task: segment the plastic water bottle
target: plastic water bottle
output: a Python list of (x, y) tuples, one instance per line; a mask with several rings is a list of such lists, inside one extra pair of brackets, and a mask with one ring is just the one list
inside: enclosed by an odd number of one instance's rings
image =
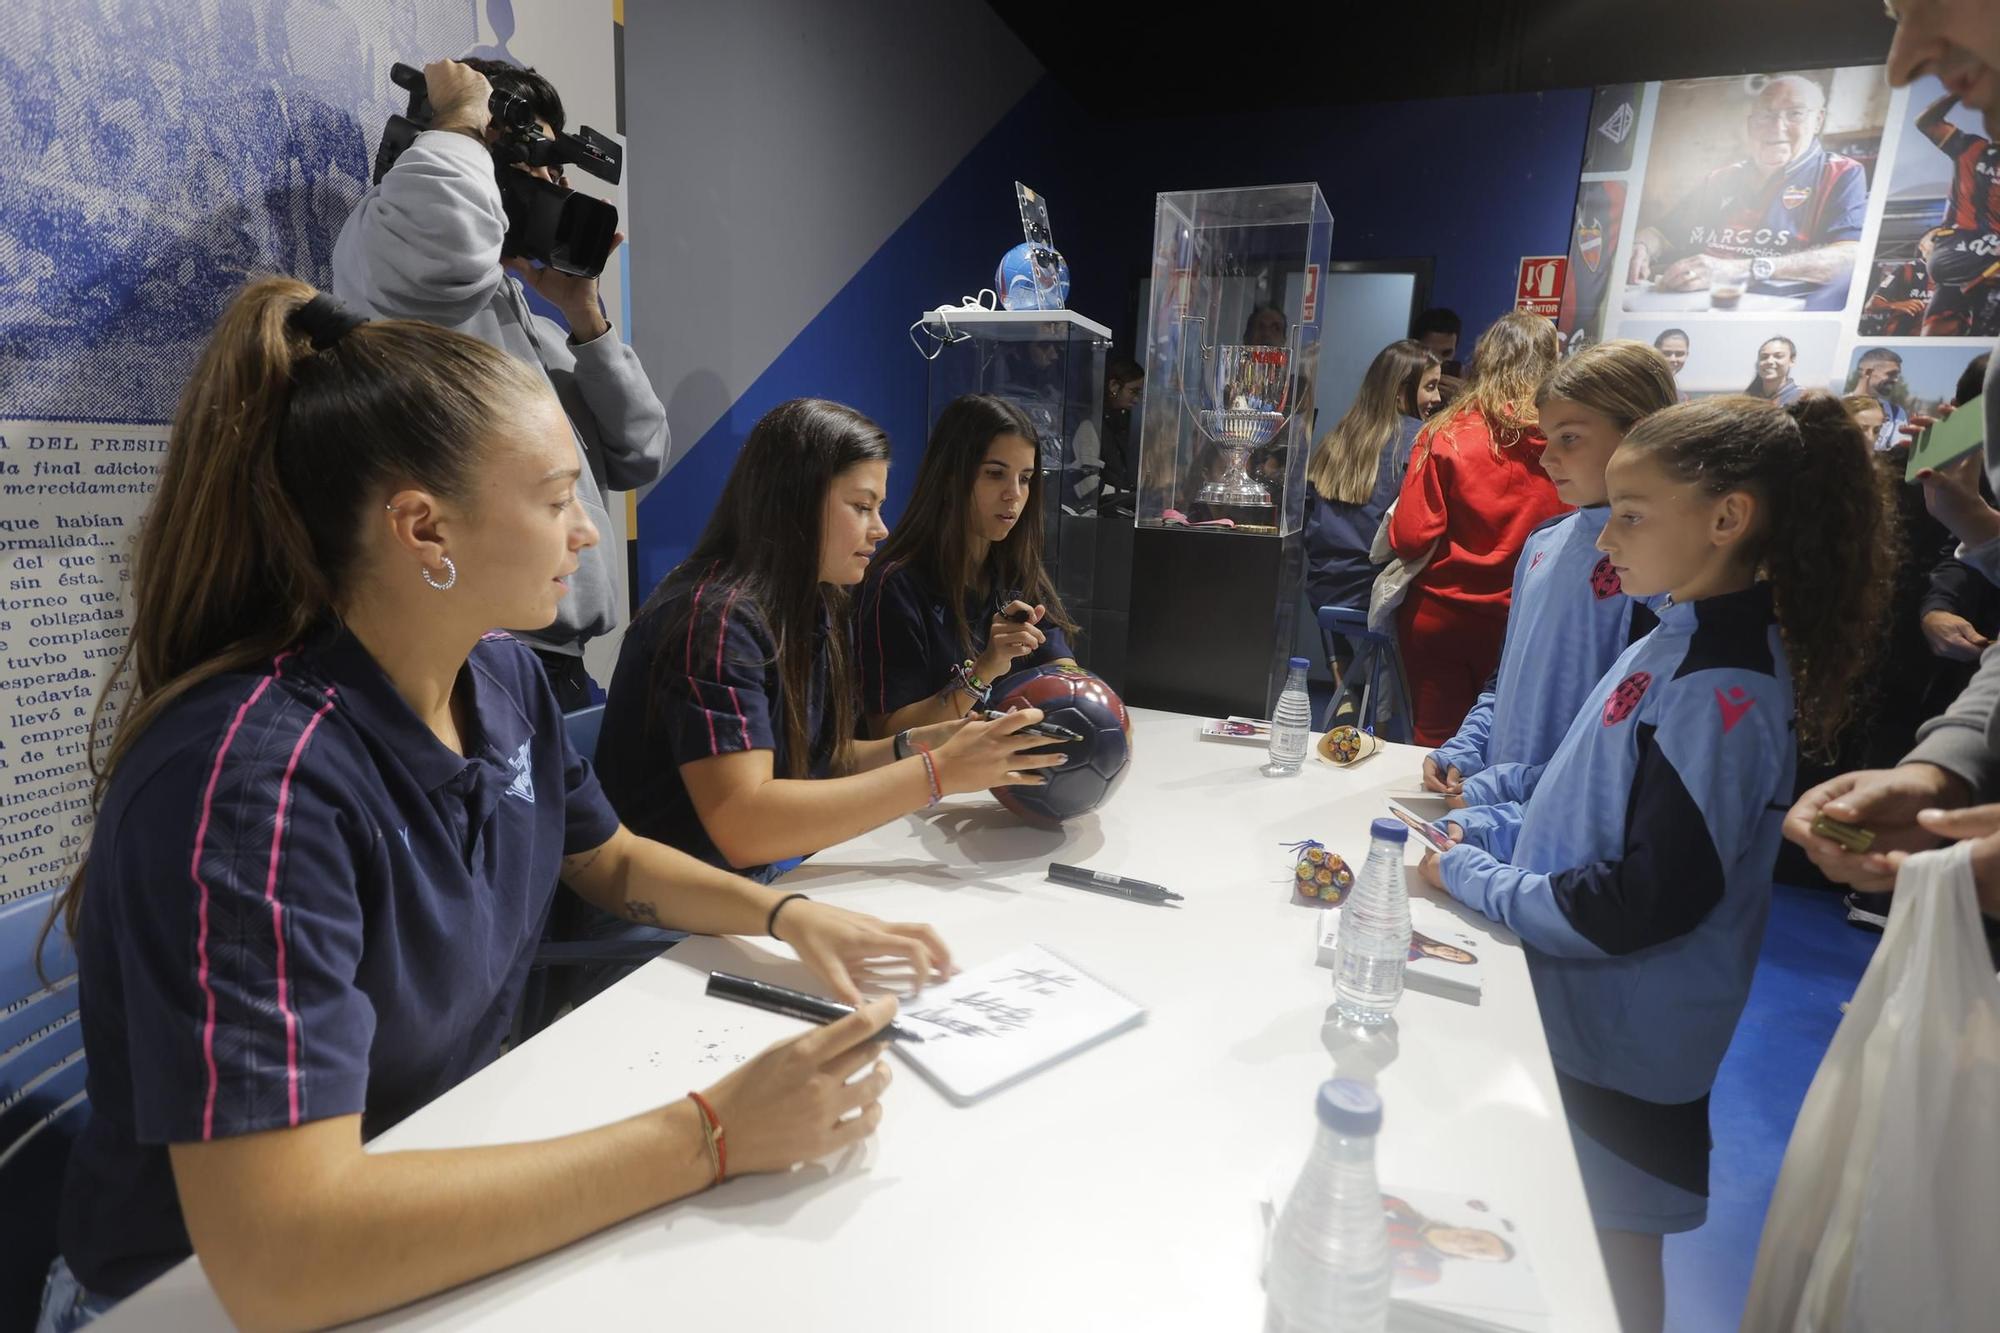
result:
[(1386, 1222), (1375, 1166), (1375, 1143), (1383, 1114), (1378, 1094), (1365, 1084), (1343, 1078), (1322, 1083), (1315, 1102), (1318, 1124), (1313, 1148), (1277, 1220), (1265, 1274), (1267, 1333), (1382, 1333), (1387, 1322), (1392, 1274)]
[(1372, 821), (1370, 850), (1353, 889), (1342, 904), (1334, 970), (1335, 1005), (1342, 1021), (1373, 1027), (1387, 1021), (1404, 991), (1404, 974), (1411, 937), (1411, 922), (1404, 866), (1407, 827), (1394, 818), (1383, 818)]
[(1311, 707), (1306, 685), (1309, 663), (1305, 657), (1291, 657), (1289, 661), (1288, 677), (1273, 714), (1268, 763), (1263, 771), (1269, 777), (1291, 776), (1299, 772), (1308, 751), (1311, 723)]

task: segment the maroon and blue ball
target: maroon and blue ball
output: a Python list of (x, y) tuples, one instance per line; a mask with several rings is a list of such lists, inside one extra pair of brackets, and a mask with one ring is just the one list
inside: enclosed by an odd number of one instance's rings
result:
[(1062, 752), (1069, 760), (1064, 766), (1036, 770), (1047, 778), (1046, 784), (992, 788), (998, 801), (1030, 823), (1051, 828), (1104, 804), (1122, 780), (1131, 756), (1130, 720), (1121, 699), (1102, 679), (1079, 667), (1052, 664), (1023, 673), (1006, 681), (1006, 693), (990, 703), (993, 709), (1036, 708), (1043, 711), (1046, 721), (1081, 735), (1081, 741), (1049, 744), (1028, 753)]

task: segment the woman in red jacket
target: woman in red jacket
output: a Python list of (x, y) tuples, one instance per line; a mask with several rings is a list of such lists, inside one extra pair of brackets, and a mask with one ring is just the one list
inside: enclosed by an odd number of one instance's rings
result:
[(1517, 311), (1502, 316), (1478, 341), (1473, 378), (1449, 408), (1431, 419), (1418, 438), (1389, 528), (1390, 546), (1406, 561), (1430, 554), (1429, 564), (1411, 581), (1398, 613), (1399, 637), (1412, 694), (1416, 743), (1433, 747), (1452, 737), (1499, 661), (1516, 562), (1529, 532), (1565, 508), (1538, 462), (1545, 442), (1536, 427), (1535, 401), (1538, 384), (1557, 364), (1559, 349), (1554, 325), (1545, 318)]

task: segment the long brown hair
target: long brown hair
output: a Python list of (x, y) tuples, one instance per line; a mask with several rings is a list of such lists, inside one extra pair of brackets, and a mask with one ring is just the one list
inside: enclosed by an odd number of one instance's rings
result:
[(966, 593), (1012, 596), (1047, 607), (1047, 619), (1069, 632), (1074, 630), (1041, 559), (1044, 532), (1042, 472), (1035, 468), (1022, 513), (1005, 539), (989, 545), (983, 568), (972, 568), (970, 536), (973, 488), (989, 445), (1001, 435), (1014, 434), (1038, 448), (1035, 426), (1017, 405), (996, 396), (973, 394), (957, 398), (945, 407), (932, 431), (910, 500), (874, 563), (883, 572), (904, 564), (923, 572), (946, 598), (964, 656), (973, 657), (971, 629), (965, 614)]
[[(859, 693), (849, 658), (848, 591), (820, 581), (822, 525), (827, 489), (841, 473), (860, 463), (889, 460), (889, 439), (880, 426), (857, 410), (826, 399), (795, 399), (775, 407), (752, 426), (702, 536), (688, 556), (663, 579), (640, 613), (655, 614), (667, 602), (682, 602), (662, 630), (650, 676), (655, 680), (673, 672), (677, 661), (665, 645), (686, 641), (689, 630), (705, 634), (708, 618), (718, 619), (734, 601), (761, 619), (774, 644), (781, 690), (788, 779), (809, 777), (811, 760), (808, 715), (818, 623), (825, 616), (829, 675), (827, 713), (835, 740), (834, 767), (846, 768), (856, 732), (855, 703)], [(656, 700), (663, 694), (657, 686), (648, 692)]]
[(1669, 475), (1714, 497), (1740, 490), (1752, 494), (1766, 518), (1752, 550), (1771, 586), (1776, 617), (1791, 667), (1800, 740), (1807, 754), (1828, 755), (1854, 708), (1854, 694), (1884, 636), (1900, 548), (1891, 480), (1875, 466), (1871, 443), (1836, 397), (1812, 392), (1785, 409), (1749, 395), (1730, 395), (1669, 407), (1639, 422), (1620, 448), (1648, 451)]
[(1371, 362), (1352, 405), (1318, 443), (1308, 467), (1307, 480), (1324, 500), (1355, 505), (1369, 500), (1376, 481), (1382, 451), (1397, 438), (1403, 417), (1417, 417), (1416, 394), (1426, 372), (1441, 364), (1436, 356), (1414, 340), (1404, 339), (1387, 344)]
[[(130, 635), (92, 714), (89, 750), (95, 812), (123, 756), (168, 707), (206, 680), (265, 661), (298, 641), (334, 607), (357, 555), (361, 515), (368, 501), (393, 483), (414, 483), (447, 498), (464, 497), (487, 442), (545, 385), (521, 363), (478, 339), (412, 320), (364, 322), (321, 351), (291, 318), (319, 293), (295, 278), (267, 277), (248, 282), (224, 310), (179, 401), (159, 482), (134, 557)], [(129, 670), (133, 697), (100, 753), (106, 699)], [(70, 934), (77, 928), (87, 853), (56, 905)]]
[(1613, 421), (1621, 431), (1629, 431), (1636, 422), (1678, 402), (1678, 391), (1670, 365), (1654, 347), (1632, 340), (1613, 340), (1588, 347), (1558, 365), (1542, 383), (1536, 398), (1538, 412), (1552, 399), (1571, 401), (1597, 412)]
[(1494, 458), (1522, 440), (1537, 425), (1536, 398), (1540, 384), (1557, 364), (1560, 348), (1554, 325), (1544, 317), (1517, 310), (1505, 313), (1488, 328), (1476, 344), (1473, 377), (1457, 398), (1429, 419), (1418, 437), (1418, 449), (1428, 449), (1439, 432), (1470, 415), (1477, 414), (1486, 425)]

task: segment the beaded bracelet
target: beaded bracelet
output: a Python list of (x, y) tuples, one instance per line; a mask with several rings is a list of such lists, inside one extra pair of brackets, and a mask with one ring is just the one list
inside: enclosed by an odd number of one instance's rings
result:
[(992, 685), (979, 679), (973, 672), (974, 662), (968, 659), (964, 664), (951, 668), (952, 682), (946, 689), (947, 694), (955, 690), (964, 692), (974, 699), (974, 709), (984, 709), (990, 701)]
[(712, 1167), (711, 1186), (719, 1184), (726, 1178), (726, 1142), (725, 1131), (711, 1104), (698, 1092), (690, 1091), (687, 1095), (697, 1106), (703, 1122), (704, 1142)]
[(942, 790), (935, 761), (930, 747), (917, 742), (912, 743), (923, 761), (931, 794), (926, 806), (934, 806), (942, 800), (944, 794)]

